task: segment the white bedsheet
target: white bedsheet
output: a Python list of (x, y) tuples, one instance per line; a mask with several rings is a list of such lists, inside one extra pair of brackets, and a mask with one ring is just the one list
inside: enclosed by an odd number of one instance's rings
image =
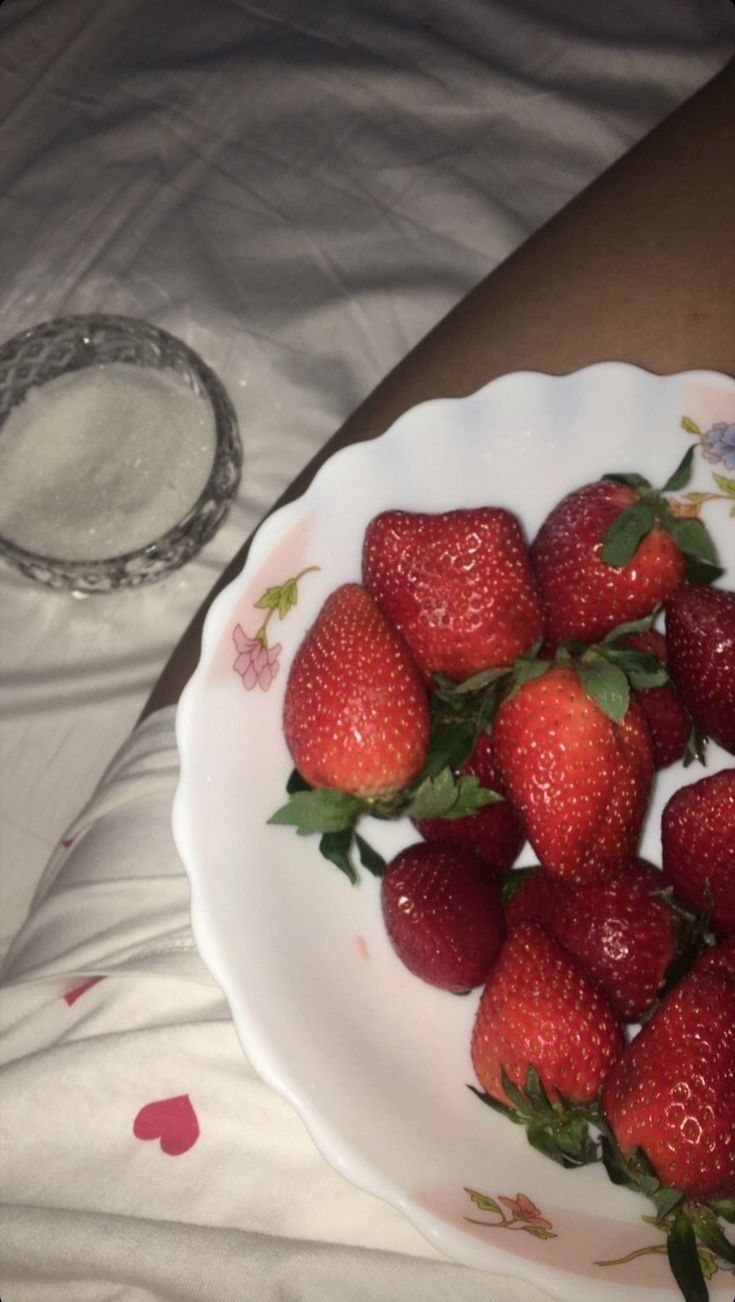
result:
[[(293, 1108), (257, 1076), (240, 1049), (224, 997), (199, 958), (190, 928), (188, 885), (173, 843), (169, 810), (178, 775), (173, 707), (154, 714), (125, 742), (96, 793), (51, 858), (31, 918), (12, 947), (3, 975), (0, 1023), (0, 1294), (5, 1302), (445, 1302), (543, 1302), (547, 1294), (518, 1278), (450, 1266), (398, 1209), (355, 1188), (322, 1159)], [(517, 1260), (497, 1261), (515, 1273)]]
[(200, 558), (157, 587), (81, 601), (42, 589), (0, 565), (3, 682), (0, 951), (17, 929), (46, 857), (134, 720), (167, 654), (225, 561), (291, 477), (376, 382), (468, 288), (624, 150), (721, 67), (735, 46), (735, 18), (728, 0), (624, 0), (589, 7), (570, 0), (336, 0), (328, 5), (291, 0), (7, 0), (0, 12), (0, 332), (3, 338), (60, 313), (93, 310), (144, 316), (184, 337), (218, 370), (235, 401), (246, 451), (242, 490), (228, 524)]

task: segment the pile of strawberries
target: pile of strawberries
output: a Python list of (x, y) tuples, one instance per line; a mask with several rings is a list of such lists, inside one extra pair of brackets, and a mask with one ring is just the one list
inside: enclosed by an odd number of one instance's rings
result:
[[(721, 1221), (735, 1221), (735, 767), (691, 780), (671, 797), (662, 816), (660, 867), (636, 857), (656, 769), (702, 757), (708, 737), (735, 755), (735, 592), (706, 586), (723, 574), (701, 521), (675, 514), (667, 494), (682, 487), (690, 474), (691, 452), (660, 491), (637, 475), (608, 476), (568, 495), (552, 509), (529, 548), (514, 515), (494, 506), (429, 515), (392, 509), (372, 519), (364, 535), (362, 580), (332, 592), (294, 657), (286, 690), (282, 725), (294, 765), (287, 804), (270, 820), (319, 835), (321, 852), (355, 880), (355, 858), (380, 877), (386, 928), (397, 954), (418, 977), (453, 993), (483, 986), (470, 1046), (481, 1099), (527, 1129), (529, 1142), (565, 1167), (603, 1159), (609, 1176), (651, 1197), (667, 1237), (670, 1264), (685, 1298), (706, 1298), (699, 1248), (735, 1264), (735, 1249)], [(412, 819), (418, 839), (387, 866), (362, 835), (365, 816)], [(529, 869), (512, 867), (526, 841), (539, 862)], [(665, 634), (651, 626), (662, 612)]]

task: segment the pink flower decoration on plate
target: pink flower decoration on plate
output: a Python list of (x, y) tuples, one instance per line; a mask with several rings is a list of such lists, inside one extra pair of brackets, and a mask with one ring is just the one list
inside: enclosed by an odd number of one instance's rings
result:
[(515, 1199), (500, 1195), (500, 1201), (508, 1207), (515, 1219), (531, 1224), (536, 1224), (548, 1229), (552, 1228), (551, 1223), (541, 1215), (540, 1211), (530, 1199), (520, 1192)]
[[(551, 1223), (528, 1196), (519, 1192), (515, 1198), (505, 1195), (497, 1195), (497, 1199), (482, 1192), (465, 1187), (465, 1191), (473, 1202), (485, 1215), (496, 1216), (497, 1220), (476, 1219), (471, 1217), (464, 1218), (470, 1223), (483, 1226), (489, 1229), (501, 1229), (513, 1232), (525, 1232), (533, 1237), (544, 1241), (558, 1237)], [(505, 1212), (500, 1204), (504, 1205), (510, 1213)]]
[(270, 647), (257, 636), (252, 638), (247, 635), (239, 623), (233, 630), (233, 639), (238, 653), (233, 666), (236, 673), (240, 675), (245, 689), (252, 690), (258, 685), (263, 691), (268, 691), (279, 669), (279, 656), (282, 648), (280, 643)]
[(269, 587), (254, 604), (255, 608), (266, 612), (261, 625), (251, 638), (239, 623), (233, 629), (233, 640), (238, 653), (232, 669), (239, 675), (246, 690), (251, 691), (257, 686), (264, 692), (268, 691), (279, 670), (279, 658), (282, 648), (281, 644), (268, 645), (268, 624), (276, 613), (281, 621), (298, 602), (298, 584), (304, 575), (317, 570), (317, 566), (309, 566), (281, 584)]

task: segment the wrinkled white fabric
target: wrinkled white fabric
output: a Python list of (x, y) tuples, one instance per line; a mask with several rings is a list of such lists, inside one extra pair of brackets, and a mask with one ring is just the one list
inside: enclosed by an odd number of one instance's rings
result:
[(240, 497), (227, 525), (199, 558), (157, 587), (80, 602), (33, 585), (0, 563), (0, 670), (2, 674), (0, 951), (18, 928), (47, 856), (130, 728), (169, 651), (225, 562), (297, 471), (374, 385), (462, 294), (589, 181), (720, 68), (735, 47), (735, 12), (726, 0), (618, 0), (613, 4), (581, 4), (576, 0), (267, 0), (7, 0), (0, 8), (0, 339), (61, 313), (97, 310), (144, 317), (182, 336), (217, 369), (232, 396), (242, 429), (246, 459)]
[[(0, 1002), (0, 1192), (3, 1204), (0, 1294), (5, 1302), (139, 1302), (223, 1302), (227, 1299), (366, 1300), (457, 1298), (457, 1302), (538, 1301), (543, 1294), (520, 1282), (447, 1265), (399, 1212), (348, 1184), (323, 1161), (292, 1108), (256, 1077), (239, 1048), (225, 1001), (197, 955), (188, 920), (189, 891), (170, 832), (170, 808), (178, 773), (172, 709), (147, 719), (115, 759), (99, 790), (63, 838), (44, 873), (31, 915), (6, 960)], [(153, 1113), (152, 1134), (139, 1132), (143, 1108)]]

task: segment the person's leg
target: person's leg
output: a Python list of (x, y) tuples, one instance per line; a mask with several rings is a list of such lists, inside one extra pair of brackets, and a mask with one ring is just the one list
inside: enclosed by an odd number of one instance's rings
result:
[[(731, 217), (735, 209), (735, 61), (547, 224), (460, 303), (382, 382), (291, 484), (276, 506), (302, 493), (323, 461), (341, 446), (379, 436), (405, 409), (432, 397), (466, 395), (500, 374), (525, 369), (561, 374), (601, 360), (624, 360), (663, 374), (699, 367), (735, 373), (735, 242)], [(201, 627), (210, 600), (244, 564), (248, 542), (231, 563), (173, 653), (145, 707), (144, 715), (177, 700), (198, 659)]]

